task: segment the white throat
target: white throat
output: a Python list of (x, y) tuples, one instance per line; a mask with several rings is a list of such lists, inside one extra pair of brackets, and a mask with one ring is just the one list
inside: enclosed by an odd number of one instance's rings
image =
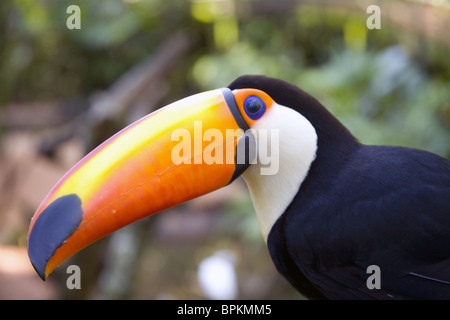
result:
[[(317, 135), (311, 123), (299, 113), (282, 105), (275, 104), (270, 109), (253, 127), (252, 132), (259, 146), (257, 163), (249, 166), (242, 176), (248, 185), (260, 227), (266, 241), (271, 228), (286, 209), (297, 193), (301, 184), (305, 179), (310, 167), (316, 156), (317, 144)], [(267, 154), (271, 156), (271, 164), (267, 163)]]

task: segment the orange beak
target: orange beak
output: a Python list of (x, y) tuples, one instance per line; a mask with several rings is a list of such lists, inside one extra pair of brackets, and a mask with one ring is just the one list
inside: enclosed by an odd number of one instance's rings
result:
[(40, 276), (44, 280), (59, 264), (80, 250), (106, 235), (137, 220), (225, 186), (235, 179), (247, 168), (248, 164), (240, 165), (235, 163), (237, 145), (248, 128), (247, 122), (237, 106), (234, 94), (231, 90), (225, 88), (206, 92), (183, 99), (152, 113), (127, 127), (100, 145), (77, 164), (60, 180), (43, 201), (32, 218), (28, 235), (28, 251), (31, 262)]

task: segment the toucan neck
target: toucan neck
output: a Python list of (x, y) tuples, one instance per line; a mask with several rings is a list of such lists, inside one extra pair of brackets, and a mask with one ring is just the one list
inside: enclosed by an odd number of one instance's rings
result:
[[(258, 220), (264, 237), (266, 239), (273, 225), (293, 200), (308, 172), (316, 156), (317, 146), (317, 135), (311, 123), (304, 117), (290, 108), (275, 104), (268, 115), (259, 121), (255, 129), (256, 141), (261, 142), (261, 136), (258, 137), (259, 129), (265, 129), (274, 130), (279, 133), (277, 140), (270, 136), (269, 143), (271, 147), (277, 144), (277, 148), (271, 148), (272, 157), (279, 162), (271, 171), (263, 171), (267, 165), (260, 161), (251, 165), (242, 175), (249, 188)], [(273, 152), (278, 152), (277, 157)]]

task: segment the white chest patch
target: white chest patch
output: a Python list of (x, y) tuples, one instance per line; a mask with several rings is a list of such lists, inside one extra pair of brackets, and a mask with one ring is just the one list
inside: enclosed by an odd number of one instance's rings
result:
[(252, 164), (242, 175), (248, 186), (261, 230), (266, 241), (271, 228), (288, 206), (297, 193), (308, 172), (310, 167), (316, 156), (317, 144), (317, 133), (309, 121), (299, 113), (282, 105), (275, 104), (252, 128), (258, 147), (256, 164)]

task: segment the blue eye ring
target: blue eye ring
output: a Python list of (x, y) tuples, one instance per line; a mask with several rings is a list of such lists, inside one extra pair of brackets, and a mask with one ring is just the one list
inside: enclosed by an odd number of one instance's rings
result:
[(244, 109), (248, 117), (253, 120), (256, 120), (262, 117), (266, 110), (266, 106), (263, 100), (257, 96), (249, 96), (245, 99), (244, 104)]

